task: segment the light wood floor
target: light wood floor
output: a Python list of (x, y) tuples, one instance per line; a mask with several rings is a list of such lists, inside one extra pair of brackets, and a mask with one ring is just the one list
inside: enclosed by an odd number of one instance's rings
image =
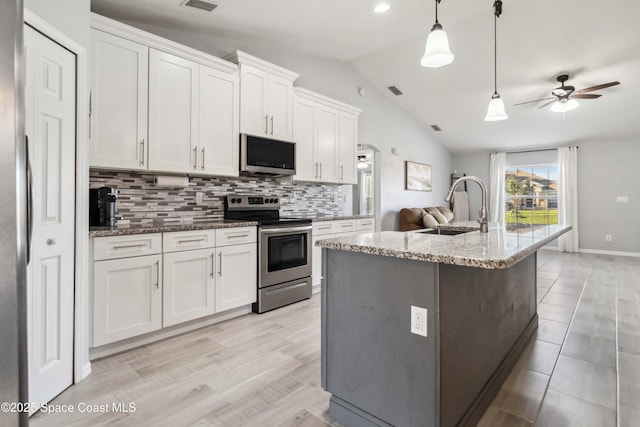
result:
[[(249, 315), (93, 362), (91, 376), (62, 393), (51, 404), (72, 404), (77, 410), (71, 414), (37, 414), (31, 419), (34, 426), (82, 426), (113, 425), (154, 426), (337, 426), (327, 415), (329, 395), (320, 388), (320, 299), (317, 294), (312, 299), (262, 315)], [(481, 421), (481, 427), (560, 426), (600, 427), (615, 426), (636, 426), (640, 416), (640, 259), (540, 251), (538, 258), (538, 293), (540, 324), (536, 335)], [(107, 405), (111, 411), (103, 413), (78, 412), (80, 402), (89, 405)], [(114, 412), (111, 405), (118, 402), (135, 404), (135, 412)]]

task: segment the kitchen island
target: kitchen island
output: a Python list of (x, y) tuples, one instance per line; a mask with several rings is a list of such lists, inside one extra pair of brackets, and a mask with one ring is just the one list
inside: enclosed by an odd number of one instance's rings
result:
[[(543, 226), (529, 232), (511, 233), (492, 223), (488, 233), (473, 231), (455, 235), (431, 234), (435, 231), (373, 233), (319, 241), (317, 245), (323, 247), (322, 324), (322, 386), (332, 394), (329, 415), (346, 426), (475, 426), (497, 392), (537, 328), (536, 297), (536, 250), (572, 228), (560, 225)], [(411, 314), (412, 306), (426, 309), (426, 318), (416, 318)], [(453, 224), (448, 231), (466, 231), (465, 225)], [(427, 336), (411, 333), (412, 326), (423, 330)]]

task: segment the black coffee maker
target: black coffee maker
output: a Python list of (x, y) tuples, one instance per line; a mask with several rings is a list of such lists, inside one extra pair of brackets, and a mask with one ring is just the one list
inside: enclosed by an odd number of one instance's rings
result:
[(111, 187), (102, 187), (90, 189), (89, 224), (91, 226), (106, 226), (111, 227), (115, 226), (115, 208), (117, 197), (117, 192), (115, 188)]

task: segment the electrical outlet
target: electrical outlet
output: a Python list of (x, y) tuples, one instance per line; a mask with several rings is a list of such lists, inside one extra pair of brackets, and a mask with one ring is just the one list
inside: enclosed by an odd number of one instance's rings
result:
[(204, 193), (202, 192), (196, 192), (196, 204), (201, 204), (203, 203), (203, 199)]
[(607, 234), (606, 236), (605, 234), (605, 241), (610, 242), (613, 240), (612, 235)]
[(427, 337), (427, 309), (425, 308), (418, 307), (411, 305), (411, 333)]

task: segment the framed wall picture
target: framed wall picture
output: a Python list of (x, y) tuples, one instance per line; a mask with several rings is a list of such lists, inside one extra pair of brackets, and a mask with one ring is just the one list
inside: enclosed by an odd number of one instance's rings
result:
[(432, 191), (432, 169), (431, 165), (423, 164), (410, 161), (405, 161), (405, 190), (422, 191)]

